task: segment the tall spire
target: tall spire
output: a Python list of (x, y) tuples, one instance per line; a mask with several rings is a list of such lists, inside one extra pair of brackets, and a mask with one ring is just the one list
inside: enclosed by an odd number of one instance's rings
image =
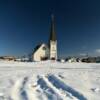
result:
[(52, 13), (51, 18), (51, 27), (50, 36), (50, 40), (55, 41), (56, 41), (56, 35), (55, 28), (54, 15)]
[(52, 15), (51, 18), (51, 26), (50, 39), (49, 43), (50, 51), (50, 59), (55, 60), (57, 59), (57, 44), (56, 35), (55, 28), (54, 15)]

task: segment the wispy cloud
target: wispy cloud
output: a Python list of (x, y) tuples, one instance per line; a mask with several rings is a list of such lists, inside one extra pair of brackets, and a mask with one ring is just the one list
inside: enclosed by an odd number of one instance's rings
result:
[(100, 53), (100, 49), (96, 49), (95, 51), (96, 53)]

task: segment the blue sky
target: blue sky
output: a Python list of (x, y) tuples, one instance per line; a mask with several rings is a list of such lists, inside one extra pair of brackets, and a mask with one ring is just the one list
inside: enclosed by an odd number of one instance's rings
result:
[(51, 16), (52, 12), (55, 15), (56, 29), (58, 44), (58, 52), (59, 56), (79, 55), (82, 54), (87, 53), (90, 55), (100, 55), (100, 5), (99, 6), (100, 2), (99, 0), (0, 0), (0, 54), (1, 56), (5, 55), (9, 55), (18, 56), (26, 55), (32, 52), (32, 51), (37, 44), (44, 42), (48, 43), (48, 41), (50, 33), (50, 26)]

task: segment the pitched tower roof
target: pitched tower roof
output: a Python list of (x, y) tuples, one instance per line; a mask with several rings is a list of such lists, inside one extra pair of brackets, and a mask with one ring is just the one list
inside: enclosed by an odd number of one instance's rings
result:
[(55, 28), (54, 15), (51, 15), (51, 25), (50, 36), (50, 40), (55, 41), (56, 41), (56, 35)]

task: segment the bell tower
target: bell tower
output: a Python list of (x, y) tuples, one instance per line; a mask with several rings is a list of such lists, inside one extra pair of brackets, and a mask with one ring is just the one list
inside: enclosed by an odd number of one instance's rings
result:
[(51, 24), (50, 37), (49, 43), (50, 49), (50, 59), (53, 60), (57, 60), (57, 42), (56, 35), (55, 28), (54, 15), (51, 15)]

